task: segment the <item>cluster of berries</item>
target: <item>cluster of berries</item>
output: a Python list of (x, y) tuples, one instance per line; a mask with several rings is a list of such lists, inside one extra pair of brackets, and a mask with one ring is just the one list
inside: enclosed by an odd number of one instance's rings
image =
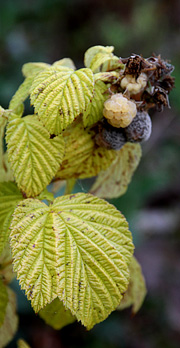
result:
[(130, 124), (126, 127), (114, 127), (108, 123), (105, 119), (98, 124), (98, 132), (96, 136), (96, 142), (99, 146), (103, 146), (110, 149), (119, 150), (127, 142), (131, 142), (133, 143), (147, 141), (151, 134), (152, 124), (151, 119), (147, 112), (138, 112)]
[(170, 76), (171, 72), (173, 71), (174, 67), (159, 57), (152, 57), (145, 59), (136, 55), (126, 59), (121, 59), (121, 62), (125, 64), (124, 70), (120, 72), (119, 79), (111, 86), (113, 91), (112, 95), (105, 102), (103, 112), (104, 119), (98, 123), (98, 131), (95, 140), (98, 145), (111, 149), (119, 150), (126, 142), (140, 142), (147, 141), (151, 135), (152, 123), (148, 112), (150, 108), (155, 107), (158, 111), (162, 111), (164, 106), (169, 106), (168, 94), (174, 86), (174, 78)]

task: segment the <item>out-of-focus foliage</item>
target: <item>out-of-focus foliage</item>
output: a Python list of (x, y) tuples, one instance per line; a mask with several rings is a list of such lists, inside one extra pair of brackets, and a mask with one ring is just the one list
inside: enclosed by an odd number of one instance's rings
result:
[(5, 320), (4, 318), (3, 324), (0, 328), (0, 339), (1, 337), (0, 343), (0, 347), (6, 347), (6, 346), (12, 339), (15, 334), (16, 331), (18, 326), (18, 318), (16, 314), (16, 297), (14, 292), (9, 288), (7, 288), (8, 297), (9, 299), (8, 303), (6, 307)]
[(130, 282), (127, 290), (125, 293), (123, 298), (118, 307), (119, 310), (122, 310), (128, 307), (132, 306), (132, 312), (135, 314), (140, 308), (141, 307), (145, 297), (147, 291), (146, 289), (145, 280), (143, 276), (140, 264), (138, 262), (135, 257), (133, 257), (130, 266)]
[(1, 228), (0, 243), (1, 241), (0, 254), (2, 252), (8, 240), (9, 236), (9, 228), (11, 221), (13, 212), (16, 206), (23, 198), (21, 193), (14, 182), (3, 182), (1, 183), (0, 184), (0, 204), (1, 216), (0, 220)]
[(17, 343), (17, 348), (30, 348), (30, 347), (24, 340), (20, 339), (19, 339)]

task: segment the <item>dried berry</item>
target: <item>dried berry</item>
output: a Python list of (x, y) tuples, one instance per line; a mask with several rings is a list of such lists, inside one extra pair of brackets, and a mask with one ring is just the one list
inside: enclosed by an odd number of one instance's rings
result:
[(147, 112), (138, 112), (136, 116), (129, 126), (124, 129), (125, 134), (127, 138), (127, 141), (132, 142), (140, 142), (147, 141), (149, 138), (151, 134), (152, 124), (151, 119)]
[(99, 146), (103, 146), (109, 149), (119, 150), (123, 145), (127, 142), (126, 137), (124, 132), (124, 128), (117, 128), (113, 127), (109, 124), (107, 122), (103, 122), (99, 128), (99, 134), (95, 137), (96, 142)]
[(166, 76), (161, 80), (157, 82), (157, 86), (159, 86), (163, 89), (167, 91), (168, 94), (175, 86), (175, 82), (174, 84), (175, 78), (169, 75), (168, 75)]
[(105, 101), (104, 105), (103, 114), (104, 116), (112, 126), (118, 128), (123, 127), (123, 128), (128, 126), (136, 115), (137, 111), (135, 102), (129, 100), (120, 93), (112, 95), (109, 99)]
[(148, 58), (147, 61), (153, 65), (155, 69), (154, 70), (153, 74), (151, 76), (150, 81), (154, 83), (160, 79), (162, 79), (172, 73), (174, 69), (174, 66), (169, 63), (161, 58), (161, 56), (155, 56), (155, 55), (153, 56)]
[(125, 71), (125, 75), (128, 74), (133, 75), (137, 78), (142, 72), (144, 72), (148, 71), (152, 69), (152, 64), (142, 57), (138, 55), (133, 55), (128, 58), (121, 59), (122, 63), (126, 64)]
[(141, 73), (137, 79), (133, 75), (129, 75), (129, 74), (124, 77), (121, 81), (121, 87), (124, 89), (128, 90), (130, 93), (131, 94), (136, 94), (143, 90), (146, 87), (147, 83), (147, 75), (145, 73)]
[(159, 111), (162, 111), (163, 110), (163, 106), (168, 107), (169, 107), (169, 105), (168, 92), (160, 87), (157, 86), (154, 90), (153, 97), (153, 99), (156, 105), (156, 109)]

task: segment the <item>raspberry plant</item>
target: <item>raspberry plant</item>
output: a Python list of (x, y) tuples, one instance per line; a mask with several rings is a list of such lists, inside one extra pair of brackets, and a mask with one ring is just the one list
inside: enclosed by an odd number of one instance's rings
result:
[[(137, 55), (124, 59), (118, 57), (113, 54), (113, 47), (94, 46), (86, 51), (84, 60), (85, 68), (76, 70), (73, 61), (67, 57), (51, 65), (42, 63), (28, 63), (23, 66), (22, 71), (25, 79), (12, 98), (8, 109), (0, 109), (1, 154), (0, 161), (0, 220), (1, 224), (0, 243), (0, 321), (1, 348), (5, 346), (12, 338), (17, 328), (17, 318), (15, 310), (15, 295), (8, 285), (15, 275), (18, 279), (22, 290), (24, 290), (35, 312), (51, 326), (58, 329), (76, 320), (80, 321), (88, 329), (107, 318), (112, 311), (131, 306), (134, 313), (138, 311), (147, 292), (140, 266), (133, 255), (134, 247), (126, 218), (113, 206), (103, 199), (118, 197), (125, 193), (141, 157), (141, 143), (149, 138), (151, 131), (151, 119), (147, 111), (154, 106), (160, 110), (169, 105), (167, 97), (175, 82), (171, 75), (173, 68), (169, 63), (155, 56), (146, 59)], [(77, 179), (96, 177), (89, 193), (71, 193)], [(23, 104), (28, 97), (35, 113), (27, 116)], [(54, 195), (62, 185), (66, 185), (65, 194), (54, 199)], [(20, 340), (19, 347), (26, 347), (26, 343)]]

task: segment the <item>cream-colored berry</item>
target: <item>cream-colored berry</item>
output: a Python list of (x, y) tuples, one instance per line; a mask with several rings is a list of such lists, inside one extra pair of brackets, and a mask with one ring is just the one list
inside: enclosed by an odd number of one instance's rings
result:
[(129, 100), (120, 93), (111, 96), (111, 98), (106, 101), (105, 101), (104, 105), (103, 114), (104, 116), (113, 127), (120, 128), (120, 127), (124, 128), (128, 126), (136, 115), (137, 111), (135, 102)]
[(132, 75), (126, 75), (121, 81), (121, 86), (123, 89), (127, 89), (131, 94), (136, 94), (138, 93), (146, 87), (147, 83), (147, 75), (145, 73), (141, 73), (137, 79)]

